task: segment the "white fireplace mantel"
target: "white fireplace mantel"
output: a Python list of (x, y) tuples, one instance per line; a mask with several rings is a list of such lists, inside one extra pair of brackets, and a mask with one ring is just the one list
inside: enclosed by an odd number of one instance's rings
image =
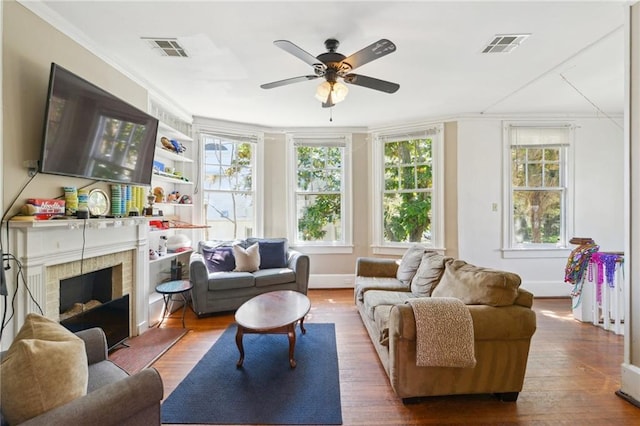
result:
[[(130, 296), (131, 300), (131, 335), (138, 335), (148, 328), (148, 290), (149, 276), (148, 253), (148, 220), (141, 217), (130, 217), (111, 219), (71, 219), (40, 221), (9, 221), (9, 236), (5, 251), (15, 256), (22, 265), (22, 274), (17, 275), (16, 266), (6, 271), (10, 296), (18, 289), (14, 306), (14, 316), (4, 331), (1, 344), (2, 349), (6, 349), (23, 323), (27, 314), (32, 312), (40, 313), (39, 307), (46, 306), (47, 294), (45, 284), (47, 267), (131, 250), (135, 251), (132, 275), (133, 283)], [(20, 275), (26, 280), (27, 289)]]

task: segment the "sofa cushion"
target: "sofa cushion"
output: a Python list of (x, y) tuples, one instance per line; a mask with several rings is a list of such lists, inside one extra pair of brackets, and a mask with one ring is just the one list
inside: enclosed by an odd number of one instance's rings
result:
[(0, 395), (3, 415), (10, 424), (18, 424), (87, 394), (88, 381), (88, 364), (84, 341), (62, 326), (57, 322), (36, 314), (28, 314), (23, 325), (10, 346), (0, 368), (0, 377), (2, 377), (2, 391)]
[(377, 306), (382, 305), (388, 305), (403, 304), (410, 298), (414, 297), (411, 292), (403, 291), (370, 290), (364, 293), (364, 306), (367, 316), (372, 319), (374, 318), (374, 311)]
[(440, 280), (444, 272), (446, 262), (452, 260), (452, 258), (444, 256), (434, 251), (426, 251), (423, 255), (419, 266), (411, 281), (410, 290), (417, 297), (430, 297), (433, 289), (434, 289)]
[(419, 244), (414, 244), (408, 248), (400, 260), (396, 276), (396, 278), (405, 284), (409, 285), (419, 266), (424, 252), (428, 249), (424, 246)]
[(213, 248), (202, 246), (202, 252), (205, 263), (209, 272), (226, 272), (233, 271), (236, 266), (232, 246), (220, 246)]
[(250, 245), (258, 243), (260, 256), (260, 264), (259, 269), (279, 268), (283, 268), (287, 267), (287, 258), (288, 244), (286, 238), (274, 238), (268, 239), (248, 238), (247, 241)]
[(468, 305), (508, 306), (513, 304), (516, 299), (521, 280), (517, 274), (472, 265), (460, 260), (455, 260), (446, 264), (444, 273), (439, 283), (432, 292), (432, 297), (456, 297)]
[(389, 332), (388, 325), (391, 308), (395, 305), (379, 305), (374, 308), (374, 321), (376, 325), (378, 332), (378, 339), (381, 344), (388, 347), (389, 343)]
[(395, 278), (379, 277), (372, 277), (356, 276), (355, 281), (355, 301), (362, 301), (365, 292), (371, 290), (378, 290), (401, 291), (409, 292), (408, 286)]
[(295, 274), (292, 269), (286, 268), (271, 268), (267, 269), (261, 269), (257, 271), (253, 274), (255, 278), (255, 287), (263, 287), (275, 285), (284, 284), (295, 282), (296, 278)]
[(210, 273), (208, 277), (208, 291), (220, 291), (241, 288), (253, 287), (255, 284), (255, 278), (253, 274), (249, 272), (237, 272), (234, 271), (230, 272), (220, 272)]
[(119, 381), (127, 378), (129, 374), (113, 362), (107, 360), (88, 365), (89, 375), (90, 379), (88, 383), (87, 393), (90, 393), (102, 387)]
[(240, 244), (234, 244), (232, 247), (236, 265), (235, 272), (253, 272), (258, 270), (260, 265), (260, 256), (258, 243), (256, 243), (245, 249)]

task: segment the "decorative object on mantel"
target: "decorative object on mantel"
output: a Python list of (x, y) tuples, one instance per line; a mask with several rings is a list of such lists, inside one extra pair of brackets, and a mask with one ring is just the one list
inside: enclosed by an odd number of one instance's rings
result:
[(78, 195), (76, 187), (66, 186), (68, 187), (63, 187), (64, 191), (66, 209), (65, 207), (65, 213), (67, 216), (71, 216), (75, 215), (78, 207)]
[(106, 192), (100, 189), (92, 189), (89, 194), (87, 204), (90, 214), (95, 217), (105, 216), (109, 214), (110, 210), (110, 202)]
[(21, 213), (26, 216), (32, 216), (34, 220), (47, 219), (57, 215), (65, 215), (65, 200), (36, 198), (28, 198), (26, 204), (21, 209)]

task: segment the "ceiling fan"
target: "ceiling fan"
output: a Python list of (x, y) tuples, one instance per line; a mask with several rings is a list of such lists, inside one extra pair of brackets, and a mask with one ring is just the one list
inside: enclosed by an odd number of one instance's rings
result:
[(394, 93), (400, 88), (399, 84), (394, 83), (358, 74), (351, 73), (353, 70), (365, 64), (394, 52), (397, 48), (392, 42), (386, 39), (382, 39), (346, 57), (336, 51), (339, 45), (339, 40), (331, 38), (325, 41), (326, 52), (315, 57), (288, 40), (275, 40), (274, 44), (289, 53), (295, 56), (313, 67), (314, 74), (295, 77), (263, 84), (259, 87), (268, 89), (322, 77), (326, 80), (317, 87), (316, 98), (321, 101), (323, 107), (331, 107), (343, 100), (348, 92), (348, 88), (337, 79), (341, 78), (345, 83), (364, 87), (388, 93)]

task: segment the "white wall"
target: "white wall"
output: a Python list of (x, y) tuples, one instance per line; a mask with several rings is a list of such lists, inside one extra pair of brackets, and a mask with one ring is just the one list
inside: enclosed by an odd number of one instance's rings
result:
[[(524, 287), (539, 297), (567, 296), (572, 288), (570, 284), (564, 283), (564, 273), (567, 257), (527, 259), (504, 258), (502, 253), (503, 181), (503, 139), (502, 132), (503, 118), (466, 118), (458, 121), (458, 206), (459, 258), (478, 265), (513, 271), (521, 275)], [(575, 162), (575, 215), (573, 236), (592, 237), (603, 251), (622, 251), (624, 247), (624, 174), (623, 132), (621, 128), (621, 119), (614, 123), (605, 118), (574, 118), (570, 120), (577, 126), (574, 148)], [(497, 211), (493, 211), (492, 203), (497, 203)], [(565, 255), (576, 246), (570, 246)]]

